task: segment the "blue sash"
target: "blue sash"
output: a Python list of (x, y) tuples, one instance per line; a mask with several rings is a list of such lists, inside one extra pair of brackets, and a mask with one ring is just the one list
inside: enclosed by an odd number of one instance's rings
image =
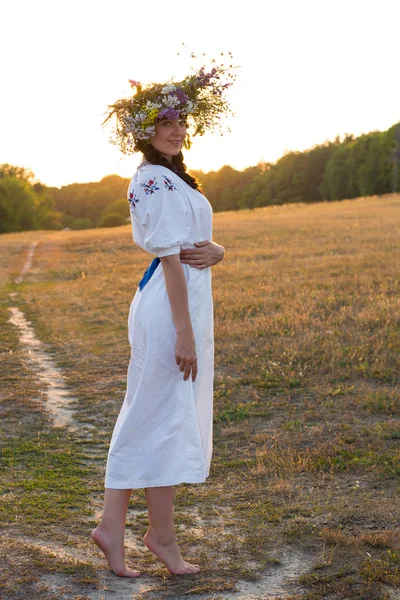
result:
[(161, 261), (159, 257), (155, 257), (145, 271), (142, 278), (139, 283), (139, 289), (142, 290), (151, 278), (156, 269)]

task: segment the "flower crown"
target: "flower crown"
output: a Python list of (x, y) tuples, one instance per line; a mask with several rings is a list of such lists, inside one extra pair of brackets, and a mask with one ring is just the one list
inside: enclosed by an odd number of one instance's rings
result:
[[(212, 131), (220, 127), (220, 117), (224, 114), (233, 114), (226, 99), (223, 95), (226, 90), (233, 82), (236, 77), (233, 71), (233, 66), (226, 67), (222, 65), (212, 67), (207, 73), (204, 66), (181, 81), (177, 83), (172, 80), (164, 84), (154, 84), (142, 85), (139, 81), (129, 80), (131, 87), (137, 91), (133, 96), (119, 100), (110, 106), (103, 126), (111, 117), (115, 116), (116, 122), (110, 142), (118, 145), (123, 153), (127, 154), (137, 151), (136, 143), (140, 140), (148, 140), (155, 135), (155, 124), (157, 119), (184, 119), (193, 131), (193, 135), (203, 135), (206, 131)], [(191, 142), (187, 135), (184, 146), (189, 149)]]

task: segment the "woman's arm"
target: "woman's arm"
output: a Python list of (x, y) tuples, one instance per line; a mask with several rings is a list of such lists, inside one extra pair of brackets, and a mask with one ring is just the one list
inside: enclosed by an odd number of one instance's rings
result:
[(193, 382), (195, 381), (197, 373), (197, 359), (194, 336), (189, 311), (187, 286), (179, 254), (175, 254), (169, 256), (161, 257), (161, 261), (163, 269), (167, 292), (171, 306), (173, 318), (177, 336), (175, 351), (175, 355), (176, 363), (184, 374), (184, 380), (188, 379), (191, 373)]

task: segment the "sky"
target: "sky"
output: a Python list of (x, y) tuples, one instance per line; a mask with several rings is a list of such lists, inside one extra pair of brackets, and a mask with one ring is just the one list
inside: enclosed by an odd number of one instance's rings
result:
[(228, 164), (240, 170), (263, 161), (275, 162), (286, 152), (306, 149), (347, 133), (357, 135), (377, 130), (383, 131), (400, 121), (399, 34), (400, 0), (247, 0), (235, 3), (231, 0), (171, 1), (103, 0), (17, 0), (2, 3), (0, 99), (0, 162), (29, 168), (43, 184), (60, 187), (75, 182), (97, 181), (110, 174), (131, 177), (142, 155), (123, 156), (109, 141), (110, 131), (101, 126), (108, 104), (133, 93), (127, 80), (132, 79), (146, 83), (178, 80), (189, 74), (192, 64), (188, 53), (178, 56), (184, 42), (196, 55), (206, 54), (206, 60), (221, 59), (221, 52), (232, 52), (234, 64), (238, 66), (236, 83), (229, 90), (228, 97), (235, 116), (225, 122), (231, 133), (196, 136), (191, 151), (185, 151), (185, 162), (190, 169), (217, 170)]

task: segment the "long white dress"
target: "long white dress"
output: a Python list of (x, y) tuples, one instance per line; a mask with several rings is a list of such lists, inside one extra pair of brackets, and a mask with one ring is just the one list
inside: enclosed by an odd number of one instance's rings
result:
[[(198, 374), (194, 383), (190, 377), (185, 381), (175, 359), (176, 335), (169, 298), (167, 294), (162, 264), (160, 263), (142, 289), (138, 288), (131, 304), (128, 322), (129, 341), (131, 346), (131, 357), (128, 369), (126, 394), (112, 436), (107, 461), (105, 487), (116, 489), (142, 488), (204, 482), (209, 474), (212, 452), (212, 430), (214, 355), (213, 314), (211, 268), (197, 269), (182, 263), (187, 284), (190, 315), (194, 333), (198, 363)], [(152, 254), (161, 257), (179, 253), (182, 248), (194, 248), (194, 242), (212, 239), (212, 208), (206, 197), (165, 167), (143, 162), (133, 176), (128, 189), (133, 238), (137, 245)]]

